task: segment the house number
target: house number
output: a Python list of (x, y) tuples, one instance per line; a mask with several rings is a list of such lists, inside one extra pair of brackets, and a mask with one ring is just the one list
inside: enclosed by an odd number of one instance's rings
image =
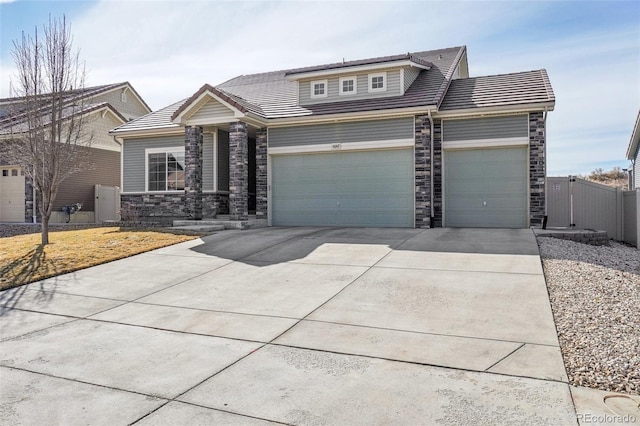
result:
[(342, 144), (340, 143), (334, 143), (336, 144), (332, 144), (332, 150), (340, 150), (342, 148)]

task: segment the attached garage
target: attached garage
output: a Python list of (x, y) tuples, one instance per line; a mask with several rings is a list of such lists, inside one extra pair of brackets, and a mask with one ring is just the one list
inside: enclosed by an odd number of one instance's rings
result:
[(445, 196), (444, 209), (444, 224), (448, 227), (524, 228), (528, 226), (527, 165), (528, 152), (526, 147), (456, 150), (445, 151), (444, 160), (444, 192)]
[(307, 154), (271, 155), (272, 224), (276, 226), (336, 226), (413, 227), (414, 215), (414, 203), (413, 184), (414, 174), (413, 149), (401, 149)]
[(470, 119), (447, 120), (443, 122), (443, 157), (444, 227), (526, 228), (529, 224), (528, 212), (529, 164), (528, 139), (528, 115), (514, 115), (510, 116), (486, 117)]
[(3, 166), (0, 169), (0, 222), (25, 222), (25, 179), (19, 167)]

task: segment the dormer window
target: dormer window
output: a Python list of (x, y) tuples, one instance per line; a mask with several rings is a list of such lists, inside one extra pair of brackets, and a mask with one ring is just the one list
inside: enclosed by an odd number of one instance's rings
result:
[(353, 95), (357, 93), (357, 80), (355, 76), (351, 76), (349, 77), (343, 77), (339, 79), (339, 88), (340, 86), (339, 95)]
[(312, 81), (311, 84), (311, 98), (322, 98), (327, 97), (327, 80), (320, 80), (318, 81)]
[(371, 74), (370, 73), (368, 77), (369, 85), (368, 92), (381, 92), (386, 91), (386, 84), (387, 72)]

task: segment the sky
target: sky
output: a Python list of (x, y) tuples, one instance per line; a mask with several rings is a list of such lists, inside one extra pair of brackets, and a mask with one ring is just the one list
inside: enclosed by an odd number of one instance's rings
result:
[(15, 69), (11, 53), (14, 40), (48, 22), (49, 17), (67, 16), (76, 47), (88, 70), (87, 86), (128, 81), (154, 110), (188, 97), (206, 83), (215, 85), (239, 75), (463, 45), (467, 45), (470, 77), (546, 68), (556, 97), (556, 109), (548, 114), (547, 126), (548, 176), (587, 174), (597, 168), (629, 167), (625, 154), (640, 106), (640, 1), (507, 1), (503, 2), (413, 1), (283, 1), (137, 1), (97, 0), (58, 1), (0, 0), (0, 97), (7, 97)]

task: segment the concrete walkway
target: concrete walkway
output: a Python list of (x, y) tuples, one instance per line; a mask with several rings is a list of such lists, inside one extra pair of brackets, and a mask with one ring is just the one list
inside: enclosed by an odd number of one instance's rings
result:
[(2, 308), (0, 354), (0, 415), (3, 424), (263, 424), (271, 422), (293, 424), (536, 424), (578, 424), (560, 352), (535, 239), (531, 230), (438, 229), (434, 230), (307, 228), (267, 228), (253, 231), (229, 231), (0, 293)]

